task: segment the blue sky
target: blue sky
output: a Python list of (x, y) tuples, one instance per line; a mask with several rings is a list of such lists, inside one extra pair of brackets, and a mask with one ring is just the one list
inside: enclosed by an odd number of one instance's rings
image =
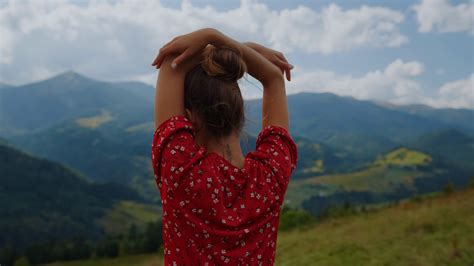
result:
[[(393, 102), (398, 104), (423, 103), (437, 107), (474, 108), (474, 28), (473, 24), (474, 1), (434, 0), (406, 1), (261, 1), (253, 0), (231, 1), (130, 1), (11, 1), (0, 0), (0, 82), (17, 85), (43, 79), (68, 70), (73, 70), (91, 77), (104, 80), (139, 80), (153, 85), (157, 72), (148, 66), (159, 47), (173, 37), (203, 27), (213, 27), (241, 41), (255, 41), (282, 51), (295, 67), (292, 82), (287, 82), (287, 93), (294, 93), (302, 91), (319, 92), (330, 92), (362, 99)], [(262, 92), (251, 85), (258, 83), (250, 78), (240, 83), (246, 98), (258, 98)]]

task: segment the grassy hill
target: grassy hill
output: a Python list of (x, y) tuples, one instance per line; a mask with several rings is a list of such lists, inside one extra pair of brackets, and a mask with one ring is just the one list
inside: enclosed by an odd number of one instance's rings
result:
[(281, 234), (278, 240), (277, 265), (470, 265), (474, 263), (474, 211), (474, 189), (450, 195), (427, 200), (421, 203), (409, 202), (403, 203), (391, 208), (365, 214), (333, 219), (323, 222), (308, 230), (297, 231)]
[(107, 183), (99, 184), (91, 183), (82, 176), (60, 164), (31, 156), (4, 144), (0, 144), (0, 168), (2, 173), (0, 180), (0, 247), (6, 246), (7, 244), (20, 249), (37, 243), (42, 244), (49, 241), (68, 239), (79, 236), (96, 239), (102, 235), (103, 229), (97, 225), (96, 220), (104, 216), (108, 209), (113, 207), (115, 203), (125, 200), (142, 200), (132, 189), (113, 183)]
[[(55, 162), (29, 155), (10, 146), (0, 139), (0, 167), (1, 171), (0, 186), (0, 264), (9, 265), (22, 254), (27, 256), (35, 263), (47, 262), (59, 259), (76, 259), (89, 257), (93, 249), (99, 254), (107, 254), (110, 243), (109, 239), (114, 238), (115, 243), (126, 243), (120, 247), (120, 252), (127, 254), (139, 249), (147, 250), (156, 246), (161, 238), (161, 228), (158, 223), (161, 213), (159, 206), (146, 204), (137, 193), (128, 187), (114, 183), (93, 183), (75, 171)], [(129, 235), (131, 231), (135, 230), (133, 241), (121, 240), (120, 236)], [(144, 234), (149, 235), (151, 240), (140, 245), (126, 245), (131, 242), (148, 241)]]
[[(312, 206), (317, 203), (322, 204), (343, 203), (343, 201), (348, 201), (362, 203), (373, 203), (390, 199), (399, 195), (401, 198), (415, 192), (417, 179), (432, 177), (434, 174), (431, 166), (432, 160), (430, 155), (403, 147), (401, 147), (380, 156), (370, 164), (365, 167), (350, 173), (344, 173), (321, 175), (308, 178), (292, 180), (289, 185), (285, 199), (290, 206), (297, 207), (301, 207), (304, 202), (310, 200), (316, 201), (313, 203), (305, 203)], [(358, 193), (351, 197), (349, 193)], [(343, 193), (349, 195), (348, 199)]]
[(377, 166), (380, 165), (399, 166), (403, 166), (407, 167), (414, 166), (414, 167), (419, 166), (428, 165), (432, 160), (431, 156), (427, 154), (417, 151), (412, 150), (402, 147), (390, 152), (389, 153), (379, 157), (373, 164)]
[[(472, 265), (474, 261), (474, 217), (474, 189), (469, 189), (451, 194), (428, 198), (421, 201), (406, 201), (392, 207), (348, 216), (330, 218), (312, 225), (286, 232), (280, 232), (278, 237), (276, 265), (418, 265), (422, 266), (441, 265)], [(111, 259), (92, 260), (50, 264), (50, 266), (71, 266), (82, 265), (86, 266), (125, 265), (162, 265), (163, 259), (161, 255), (138, 255)]]
[(150, 222), (155, 222), (159, 219), (161, 219), (161, 208), (157, 204), (153, 205), (140, 203), (133, 201), (119, 201), (112, 208), (108, 209), (104, 216), (99, 221), (99, 222), (107, 235), (117, 235), (126, 232), (133, 224), (140, 228), (144, 228)]

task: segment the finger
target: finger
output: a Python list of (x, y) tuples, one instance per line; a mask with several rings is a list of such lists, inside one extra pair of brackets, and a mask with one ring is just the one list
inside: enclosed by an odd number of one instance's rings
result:
[(152, 65), (152, 66), (156, 66), (157, 69), (161, 66), (162, 62), (166, 56), (166, 54), (160, 53), (157, 57)]
[(188, 49), (187, 49), (172, 61), (171, 67), (174, 69), (184, 60), (192, 54), (190, 50)]
[(153, 66), (157, 65), (157, 64), (159, 61), (160, 60), (164, 57), (164, 55), (161, 51), (161, 48), (158, 54), (153, 61), (151, 65)]
[(166, 52), (164, 53), (160, 53), (155, 62), (156, 63), (154, 63), (157, 68), (157, 69), (161, 67), (161, 65), (168, 54), (172, 53), (170, 52)]
[(288, 63), (288, 62), (284, 55), (282, 54), (284, 53), (278, 52), (276, 55), (278, 58), (287, 63)]
[(284, 61), (280, 59), (277, 61), (277, 65), (278, 65), (283, 68), (293, 69), (294, 67), (293, 65), (289, 64), (290, 63)]
[(156, 66), (158, 68), (160, 67), (162, 62), (166, 56), (174, 51), (174, 46), (170, 45), (163, 47), (159, 50), (159, 53), (155, 60), (153, 61), (152, 66)]
[(173, 45), (176, 38), (174, 38), (174, 39), (170, 41), (164, 45), (160, 48), (158, 56), (155, 59), (152, 64), (153, 65), (157, 65), (157, 63), (159, 60), (160, 59), (162, 60), (166, 55), (166, 54), (170, 53), (170, 50), (172, 50), (174, 46)]

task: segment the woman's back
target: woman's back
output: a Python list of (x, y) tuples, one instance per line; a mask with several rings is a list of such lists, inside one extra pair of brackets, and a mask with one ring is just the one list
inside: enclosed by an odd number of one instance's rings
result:
[(268, 265), (274, 263), (279, 217), (281, 208), (291, 173), (296, 166), (297, 156), (296, 145), (285, 128), (277, 126), (268, 126), (261, 131), (257, 139), (256, 150), (248, 153), (245, 157), (244, 169), (239, 169), (216, 153), (207, 153), (206, 149), (197, 145), (194, 138), (195, 134), (192, 124), (185, 116), (173, 116), (161, 124), (155, 132), (152, 147), (152, 160), (157, 185), (160, 191), (163, 208), (163, 236), (165, 247), (165, 265), (188, 265), (225, 264), (240, 265), (246, 263)]
[[(283, 72), (290, 78), (289, 65), (281, 53), (252, 43), (246, 44), (240, 43), (213, 29), (206, 28), (176, 37), (162, 48), (152, 65), (161, 66), (157, 82), (155, 101), (155, 131), (152, 147), (152, 159), (156, 182), (161, 194), (163, 209), (163, 237), (165, 249), (165, 265), (206, 265), (210, 264), (253, 265), (270, 265), (274, 264), (280, 211), (291, 174), (296, 167), (297, 147), (288, 132), (289, 119)], [(245, 155), (244, 166), (241, 170), (232, 164), (236, 154), (239, 158), (235, 162), (240, 163), (243, 156), (239, 143), (239, 138), (245, 119), (243, 98), (237, 81), (247, 72), (263, 84), (262, 115), (262, 129), (256, 141), (256, 150)], [(226, 159), (216, 152), (222, 152)]]

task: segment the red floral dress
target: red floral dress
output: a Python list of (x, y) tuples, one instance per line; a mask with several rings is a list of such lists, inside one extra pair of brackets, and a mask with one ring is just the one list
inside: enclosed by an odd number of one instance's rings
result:
[(155, 131), (152, 146), (152, 160), (156, 183), (160, 192), (163, 210), (164, 265), (274, 265), (279, 219), (281, 208), (292, 171), (295, 169), (297, 160), (297, 147), (286, 129), (278, 126), (269, 126), (261, 130), (256, 142), (256, 150), (246, 154), (244, 168), (238, 168), (216, 153), (207, 153), (206, 149), (195, 144), (192, 123), (184, 116), (174, 116), (162, 123)]

